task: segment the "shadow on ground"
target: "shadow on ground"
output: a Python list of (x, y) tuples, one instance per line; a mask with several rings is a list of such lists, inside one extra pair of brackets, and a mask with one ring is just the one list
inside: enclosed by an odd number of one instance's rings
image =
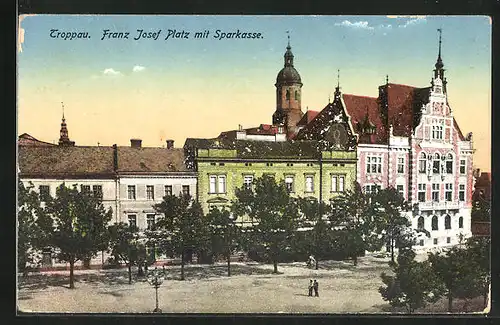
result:
[[(218, 265), (204, 266), (190, 265), (184, 269), (185, 280), (193, 280), (213, 278), (223, 277), (227, 277), (227, 265)], [(252, 264), (248, 265), (240, 264), (231, 264), (231, 276), (246, 275), (272, 275), (274, 270), (262, 268), (259, 264)], [(166, 269), (166, 274), (165, 279), (170, 280), (180, 280), (181, 268), (176, 266)], [(278, 274), (282, 274), (281, 270)]]
[[(452, 313), (464, 313), (481, 312), (484, 310), (483, 297), (477, 297), (467, 301), (467, 302), (461, 299), (454, 299), (453, 304)], [(418, 309), (413, 314), (448, 314), (448, 302), (446, 298), (443, 298), (437, 302)], [(404, 307), (393, 307), (388, 303), (384, 304), (379, 304), (372, 306), (381, 312), (400, 314), (406, 314), (407, 312)]]

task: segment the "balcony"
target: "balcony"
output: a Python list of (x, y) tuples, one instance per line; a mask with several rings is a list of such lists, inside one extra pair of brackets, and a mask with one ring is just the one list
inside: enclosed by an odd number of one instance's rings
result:
[(464, 202), (443, 201), (437, 202), (432, 201), (428, 202), (419, 202), (417, 203), (418, 207), (418, 210), (422, 211), (441, 210), (457, 210), (464, 206)]

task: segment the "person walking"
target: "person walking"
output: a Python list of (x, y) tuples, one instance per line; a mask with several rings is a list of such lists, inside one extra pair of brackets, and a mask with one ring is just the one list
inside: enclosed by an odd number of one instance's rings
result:
[(309, 288), (308, 295), (308, 296), (312, 296), (313, 292), (313, 281), (311, 278), (309, 285), (308, 290)]
[(315, 297), (319, 297), (319, 284), (316, 279), (315, 281), (314, 279), (313, 286)]

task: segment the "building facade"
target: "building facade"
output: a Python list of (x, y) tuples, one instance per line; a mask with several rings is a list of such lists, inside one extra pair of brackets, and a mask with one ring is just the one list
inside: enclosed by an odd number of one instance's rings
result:
[[(447, 98), (447, 81), (444, 75), (444, 66), (440, 48), (430, 87), (421, 88), (391, 83), (387, 80), (385, 85), (380, 86), (378, 98), (346, 94), (340, 94), (337, 86), (334, 104), (342, 107), (347, 114), (347, 120), (352, 126), (358, 138), (357, 152), (358, 160), (356, 179), (367, 193), (391, 186), (397, 189), (414, 207), (409, 215), (413, 228), (427, 230), (431, 236), (419, 236), (417, 246), (424, 248), (431, 248), (457, 244), (460, 235), (471, 236), (471, 200), (473, 185), (472, 137), (471, 133), (464, 137), (455, 119)], [(322, 116), (335, 116), (328, 106), (309, 122), (300, 124), (296, 139), (330, 139), (324, 135), (330, 124), (327, 118), (321, 119)]]

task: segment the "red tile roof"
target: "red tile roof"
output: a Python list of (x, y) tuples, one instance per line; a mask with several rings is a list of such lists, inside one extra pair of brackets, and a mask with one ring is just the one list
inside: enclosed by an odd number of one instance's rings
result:
[(312, 121), (319, 113), (319, 111), (307, 110), (305, 114), (302, 117), (297, 124), (299, 126), (306, 125)]
[(354, 131), (357, 133), (359, 132), (358, 127), (364, 125), (365, 121), (369, 122), (371, 124), (376, 128), (376, 132), (370, 135), (359, 133), (359, 143), (372, 144), (387, 144), (387, 132), (380, 115), (379, 110), (378, 99), (374, 97), (361, 96), (349, 94), (343, 94), (343, 99), (347, 113), (350, 116)]

